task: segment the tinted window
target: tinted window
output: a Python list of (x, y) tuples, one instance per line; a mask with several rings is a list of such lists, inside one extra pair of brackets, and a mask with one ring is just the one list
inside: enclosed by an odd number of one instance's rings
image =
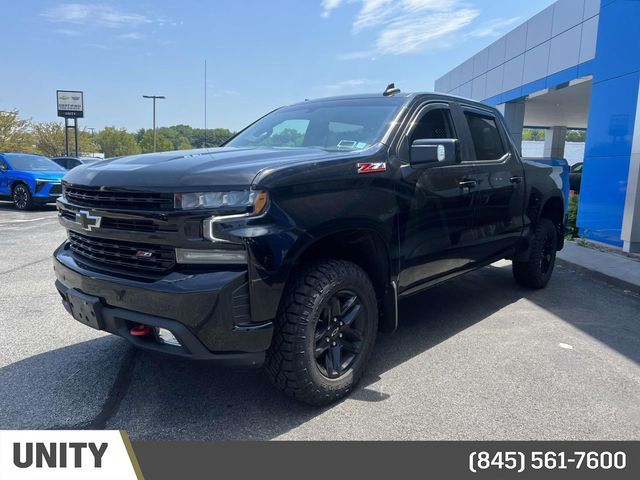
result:
[(497, 160), (504, 156), (506, 152), (498, 129), (494, 118), (469, 112), (465, 112), (465, 116), (467, 120), (475, 149), (477, 160)]
[(411, 135), (411, 142), (420, 139), (434, 139), (455, 138), (453, 132), (451, 119), (449, 110), (443, 109), (435, 109), (429, 111), (420, 118)]

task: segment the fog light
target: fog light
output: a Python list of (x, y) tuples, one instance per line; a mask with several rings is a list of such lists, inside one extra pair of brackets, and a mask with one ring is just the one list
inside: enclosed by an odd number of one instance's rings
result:
[(187, 264), (226, 264), (230, 265), (235, 264), (247, 264), (247, 259), (246, 252), (241, 250), (208, 250), (182, 249), (178, 248), (176, 251), (176, 259), (178, 263)]
[(159, 328), (158, 331), (158, 336), (161, 342), (162, 343), (175, 346), (181, 346), (180, 342), (177, 339), (169, 330), (161, 328)]

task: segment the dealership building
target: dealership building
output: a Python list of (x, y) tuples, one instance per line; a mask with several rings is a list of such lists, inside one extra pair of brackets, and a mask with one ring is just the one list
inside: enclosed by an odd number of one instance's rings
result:
[(522, 141), (523, 127), (546, 128), (544, 156), (564, 157), (566, 129), (587, 129), (578, 214), (578, 224), (581, 237), (621, 247), (626, 251), (639, 252), (640, 246), (640, 0), (560, 0), (520, 25), (437, 80), (435, 90), (482, 101), (498, 107), (502, 111), (517, 143)]

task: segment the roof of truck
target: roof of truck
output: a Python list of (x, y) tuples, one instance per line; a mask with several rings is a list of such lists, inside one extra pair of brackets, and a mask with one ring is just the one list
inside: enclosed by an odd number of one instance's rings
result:
[(381, 93), (371, 93), (347, 95), (327, 97), (312, 99), (306, 99), (305, 101), (296, 103), (293, 105), (300, 105), (306, 103), (310, 103), (330, 101), (354, 100), (361, 99), (380, 99), (385, 98), (398, 103), (407, 103), (415, 97), (430, 96), (435, 98), (448, 99), (458, 101), (463, 101), (468, 104), (473, 104), (491, 108), (493, 107), (473, 99), (436, 92), (401, 92), (393, 95), (386, 96)]

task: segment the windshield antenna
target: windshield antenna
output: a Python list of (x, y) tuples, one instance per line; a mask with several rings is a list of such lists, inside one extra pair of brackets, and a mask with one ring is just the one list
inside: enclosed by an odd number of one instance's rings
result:
[(395, 94), (400, 93), (401, 90), (398, 88), (396, 88), (394, 83), (390, 83), (386, 88), (384, 92), (383, 91), (383, 96), (390, 96)]

